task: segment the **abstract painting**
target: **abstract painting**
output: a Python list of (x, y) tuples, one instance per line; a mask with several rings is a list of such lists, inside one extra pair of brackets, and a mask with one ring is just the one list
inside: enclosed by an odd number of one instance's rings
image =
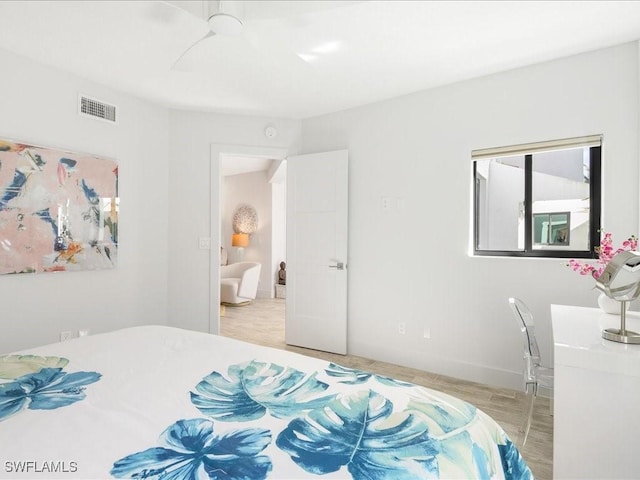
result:
[(0, 139), (0, 274), (56, 272), (62, 271), (95, 270), (114, 268), (117, 262), (119, 200), (118, 195), (118, 166), (116, 161), (87, 154), (68, 152)]

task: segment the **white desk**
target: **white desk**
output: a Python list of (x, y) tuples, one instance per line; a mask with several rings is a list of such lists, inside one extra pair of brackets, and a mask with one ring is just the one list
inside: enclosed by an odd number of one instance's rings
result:
[[(554, 344), (554, 452), (553, 467), (554, 479), (625, 479), (640, 478), (640, 345), (628, 345), (604, 340), (601, 336), (602, 328), (620, 328), (620, 316), (603, 313), (600, 309), (569, 306), (551, 305), (551, 310)], [(640, 314), (630, 311), (627, 315), (627, 328), (640, 333)]]

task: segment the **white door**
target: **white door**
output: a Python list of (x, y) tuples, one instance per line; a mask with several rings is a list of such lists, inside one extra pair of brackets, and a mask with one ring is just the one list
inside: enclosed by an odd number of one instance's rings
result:
[(338, 151), (287, 157), (287, 279), (285, 340), (287, 344), (341, 354), (347, 354), (347, 260), (348, 220), (348, 151)]

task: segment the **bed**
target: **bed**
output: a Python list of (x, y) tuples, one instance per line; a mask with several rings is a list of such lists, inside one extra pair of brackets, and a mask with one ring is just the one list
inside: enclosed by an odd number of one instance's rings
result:
[(135, 478), (180, 479), (291, 479), (314, 478), (399, 479), (438, 478), (491, 479), (530, 479), (533, 475), (513, 443), (498, 424), (481, 411), (460, 399), (420, 386), (282, 350), (259, 346), (224, 337), (163, 326), (141, 326), (85, 337), (0, 356), (0, 478), (81, 479)]

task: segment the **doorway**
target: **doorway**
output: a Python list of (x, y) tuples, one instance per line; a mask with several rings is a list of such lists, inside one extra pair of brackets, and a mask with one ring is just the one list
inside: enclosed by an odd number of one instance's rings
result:
[[(220, 334), (220, 250), (219, 246), (230, 245), (230, 225), (223, 225), (223, 203), (222, 195), (223, 177), (227, 169), (224, 163), (236, 161), (236, 166), (243, 162), (271, 160), (267, 176), (282, 175), (282, 164), (286, 164), (287, 149), (283, 148), (221, 144), (211, 144), (211, 178), (210, 233), (211, 243), (210, 266), (210, 291), (209, 332)], [(266, 288), (273, 292), (277, 272), (276, 267), (269, 254), (268, 261), (263, 265), (264, 271), (261, 275), (262, 296)], [(263, 246), (267, 244), (271, 245), (272, 239), (264, 237), (259, 234), (255, 239), (256, 243)], [(235, 260), (234, 252), (229, 248), (228, 255), (230, 263)], [(234, 208), (233, 205), (226, 208)]]

